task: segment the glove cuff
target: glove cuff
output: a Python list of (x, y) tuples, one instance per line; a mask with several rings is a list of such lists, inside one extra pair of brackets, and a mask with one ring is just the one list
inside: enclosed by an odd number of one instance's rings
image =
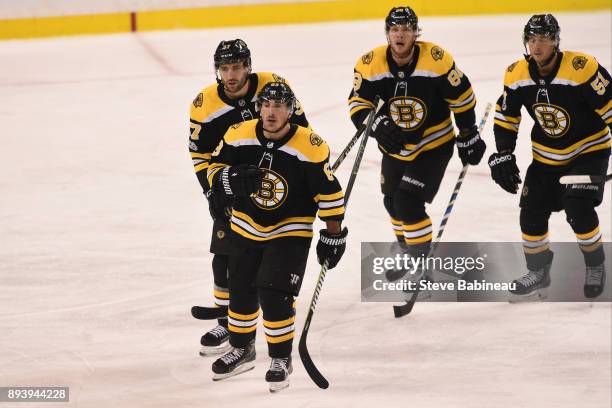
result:
[(348, 233), (348, 230), (345, 226), (340, 233), (332, 235), (326, 230), (320, 230), (320, 241), (325, 244), (328, 245), (336, 246), (345, 244)]
[(493, 153), (489, 158), (488, 164), (490, 168), (492, 168), (498, 165), (508, 162), (514, 162), (515, 158), (514, 154), (510, 153)]
[(230, 171), (229, 167), (225, 167), (221, 172), (220, 179), (221, 186), (223, 189), (226, 195), (233, 195), (233, 191), (232, 191), (229, 179), (229, 171)]

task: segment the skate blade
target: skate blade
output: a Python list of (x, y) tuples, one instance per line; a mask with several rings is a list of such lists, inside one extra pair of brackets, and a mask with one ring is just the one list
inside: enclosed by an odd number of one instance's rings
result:
[(547, 299), (547, 288), (541, 288), (543, 289), (538, 289), (528, 294), (522, 295), (515, 294), (511, 294), (508, 302), (514, 304), (518, 303), (539, 302)]
[(220, 374), (214, 373), (213, 376), (212, 380), (214, 381), (218, 381), (226, 379), (243, 373), (251, 370), (254, 369), (255, 365), (255, 361), (250, 361), (252, 362), (246, 362), (229, 373)]
[(229, 341), (227, 341), (218, 346), (202, 346), (201, 350), (199, 351), (199, 355), (203, 357), (213, 356), (215, 355), (222, 354), (228, 352), (231, 348), (231, 344), (230, 346)]
[(289, 379), (287, 378), (286, 380), (278, 382), (270, 382), (269, 389), (270, 393), (276, 393), (288, 387), (289, 385)]

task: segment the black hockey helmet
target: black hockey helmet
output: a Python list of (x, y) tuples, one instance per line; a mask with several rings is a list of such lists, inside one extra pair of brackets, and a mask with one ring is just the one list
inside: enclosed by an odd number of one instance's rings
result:
[(414, 29), (414, 30), (418, 30), (418, 18), (416, 14), (412, 8), (406, 6), (404, 7), (395, 7), (390, 10), (385, 20), (385, 31), (388, 32), (392, 26), (397, 25), (406, 25)]
[(524, 27), (523, 36), (523, 44), (526, 44), (531, 36), (537, 35), (541, 35), (549, 37), (558, 42), (560, 41), (560, 27), (555, 17), (551, 14), (537, 14), (532, 16)]
[(237, 62), (244, 61), (245, 65), (249, 68), (251, 67), (251, 53), (246, 43), (240, 39), (234, 39), (236, 40), (221, 41), (218, 46), (214, 54), (214, 67), (216, 72), (222, 64), (232, 64)]
[(256, 103), (256, 110), (259, 112), (264, 101), (274, 101), (284, 103), (286, 104), (290, 113), (293, 113), (295, 105), (296, 99), (294, 94), (290, 87), (284, 82), (280, 82), (270, 82), (264, 85), (260, 92), (258, 93)]

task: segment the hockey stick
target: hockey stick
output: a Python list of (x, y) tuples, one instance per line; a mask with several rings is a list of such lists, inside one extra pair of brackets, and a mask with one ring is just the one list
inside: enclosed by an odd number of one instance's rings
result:
[[(435, 240), (427, 256), (428, 259), (435, 251), (440, 242), (444, 229), (452, 210), (460, 189), (469, 167), (469, 165), (465, 164), (460, 173), (454, 189), (446, 209), (442, 220)], [(417, 297), (420, 291), (420, 283), (426, 273), (425, 268), (423, 268), (417, 281), (418, 283), (416, 289), (412, 293), (410, 299), (404, 304), (399, 306), (395, 305), (393, 307), (395, 317), (398, 318), (405, 316), (411, 312), (417, 299)], [(489, 103), (485, 108), (484, 114), (478, 127), (479, 134), (481, 133), (491, 110), (493, 104)]]
[[(300, 357), (305, 368), (309, 376), (319, 388), (326, 389), (329, 387), (329, 383), (316, 367), (308, 351), (306, 342), (309, 329), (323, 284), (327, 273), (327, 261), (321, 267), (309, 308), (300, 339), (298, 348)], [(344, 206), (347, 207), (349, 198), (354, 184), (365, 149), (368, 140), (370, 136), (372, 124), (377, 113), (383, 104), (378, 95), (373, 102), (377, 110), (372, 110), (368, 116), (364, 134), (358, 150), (344, 197)]]
[(612, 174), (609, 174), (605, 176), (591, 175), (569, 175), (561, 177), (559, 181), (562, 184), (593, 184), (604, 183), (612, 179)]
[[(331, 168), (332, 172), (335, 172), (337, 169), (348, 155), (350, 151), (357, 142), (362, 133), (366, 127), (365, 123), (359, 127), (356, 132), (347, 145), (338, 157), (334, 163)], [(367, 121), (369, 117), (369, 114), (365, 120)]]
[(191, 307), (191, 313), (194, 318), (201, 320), (209, 320), (218, 319), (227, 316), (227, 307), (212, 307), (196, 306)]

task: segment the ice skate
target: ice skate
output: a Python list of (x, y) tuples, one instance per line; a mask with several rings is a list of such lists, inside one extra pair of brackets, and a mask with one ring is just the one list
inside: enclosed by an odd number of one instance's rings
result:
[(540, 268), (532, 270), (530, 270), (527, 274), (520, 278), (512, 281), (516, 288), (510, 290), (511, 296), (509, 300), (510, 303), (516, 303), (534, 301), (540, 301), (547, 298), (547, 290), (550, 285), (550, 275), (549, 273), (551, 264), (547, 264)]
[(585, 297), (590, 299), (598, 297), (603, 292), (605, 285), (605, 275), (606, 275), (604, 262), (602, 264), (595, 266), (587, 266), (585, 276), (584, 293)]
[(221, 325), (219, 325), (214, 328), (202, 336), (201, 341), (202, 348), (199, 353), (203, 357), (221, 354), (226, 352), (231, 349), (229, 342), (229, 332), (227, 328)]
[(254, 368), (255, 364), (256, 355), (254, 343), (250, 343), (246, 348), (234, 348), (230, 351), (215, 361), (212, 366), (213, 373), (213, 381), (217, 381), (232, 377), (250, 370)]
[(269, 384), (271, 394), (277, 392), (289, 386), (289, 375), (293, 372), (291, 356), (286, 358), (273, 358), (269, 369), (266, 374), (266, 380)]

